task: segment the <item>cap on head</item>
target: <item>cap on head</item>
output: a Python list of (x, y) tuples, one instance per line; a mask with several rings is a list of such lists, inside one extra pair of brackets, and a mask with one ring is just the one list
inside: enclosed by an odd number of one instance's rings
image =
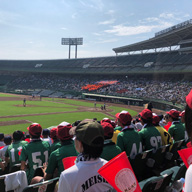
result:
[(104, 132), (104, 137), (109, 139), (112, 138), (114, 130), (113, 126), (109, 123), (108, 122), (105, 122), (101, 123), (102, 128), (103, 126)]
[(42, 129), (41, 125), (37, 123), (34, 123), (30, 125), (27, 129), (29, 130), (29, 134), (31, 134), (33, 136), (37, 136), (42, 133)]
[(132, 118), (132, 117), (128, 111), (120, 111), (122, 112), (118, 113), (115, 115), (118, 120), (124, 125), (126, 125), (131, 122)]
[(63, 141), (63, 140), (67, 140), (72, 138), (73, 136), (69, 134), (69, 130), (73, 127), (72, 126), (70, 123), (63, 121), (65, 122), (60, 123), (57, 127), (57, 138)]
[(52, 139), (56, 139), (57, 137), (57, 127), (53, 127), (50, 131), (50, 136)]
[(108, 118), (103, 118), (101, 121), (101, 123), (106, 122), (111, 123), (111, 120)]
[(103, 146), (103, 142), (101, 143), (95, 144), (94, 141), (95, 139), (100, 138), (104, 141), (104, 132), (103, 127), (99, 123), (95, 121), (89, 120), (85, 119), (87, 120), (84, 120), (80, 123), (78, 125), (75, 130), (75, 134), (77, 139), (82, 142), (88, 145), (88, 146), (95, 147), (99, 147)]
[(179, 115), (180, 117), (184, 117), (185, 115), (185, 110), (183, 110)]
[(176, 110), (176, 109), (172, 109), (169, 111), (165, 113), (170, 114), (168, 115), (175, 119), (179, 118), (179, 111)]
[(153, 117), (152, 116), (153, 120), (152, 123), (155, 125), (159, 123), (160, 122), (160, 118), (156, 113), (152, 113)]
[(142, 117), (140, 118), (142, 118), (146, 120), (151, 120), (152, 118), (152, 111), (148, 109), (144, 109), (143, 111), (138, 114)]
[(192, 88), (191, 90), (187, 96), (186, 97), (186, 102), (190, 109), (192, 109)]

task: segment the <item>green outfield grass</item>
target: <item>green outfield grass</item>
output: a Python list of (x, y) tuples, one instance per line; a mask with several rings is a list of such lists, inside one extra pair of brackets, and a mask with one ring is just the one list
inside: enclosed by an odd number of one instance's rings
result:
[[(87, 102), (75, 100), (65, 99), (55, 99), (43, 98), (42, 101), (33, 101), (27, 100), (27, 106), (23, 108), (23, 101), (21, 97), (21, 100), (12, 101), (0, 101), (0, 117), (1, 115), (0, 122), (1, 124), (6, 122), (13, 123), (18, 120), (24, 120), (24, 122), (20, 124), (17, 124), (0, 126), (0, 132), (7, 134), (12, 134), (16, 130), (27, 131), (27, 127), (33, 122), (36, 122), (41, 124), (44, 129), (51, 126), (57, 125), (64, 121), (66, 121), (72, 124), (77, 120), (82, 120), (86, 118), (96, 118), (101, 121), (105, 116), (111, 119), (115, 119), (115, 114), (123, 110), (128, 110), (133, 116), (137, 114), (137, 112), (128, 109), (125, 104), (125, 108), (113, 106), (107, 107), (112, 110), (111, 112), (107, 111), (111, 116), (104, 114), (105, 111), (92, 112), (90, 111), (84, 111), (80, 112), (79, 109), (81, 107), (87, 107), (94, 108), (93, 102)], [(11, 117), (16, 115), (24, 115), (26, 116)], [(100, 108), (101, 104), (97, 104), (97, 107)], [(52, 113), (58, 113), (56, 114), (50, 114)], [(5, 94), (0, 94), (1, 96)], [(20, 96), (15, 95), (18, 97)]]
[(20, 97), (17, 95), (9, 94), (1, 93), (0, 92), (0, 97)]

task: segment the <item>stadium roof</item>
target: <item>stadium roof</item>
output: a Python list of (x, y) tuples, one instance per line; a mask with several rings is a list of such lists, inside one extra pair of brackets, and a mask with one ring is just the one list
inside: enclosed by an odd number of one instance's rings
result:
[(156, 33), (155, 36), (156, 37), (151, 38), (148, 40), (143, 41), (133, 44), (120, 47), (116, 48), (113, 48), (113, 52), (114, 50), (116, 54), (119, 53), (136, 51), (140, 51), (144, 50), (160, 48), (167, 47), (175, 46), (179, 45), (179, 42), (183, 40), (192, 38), (192, 20), (187, 20), (189, 21), (184, 22), (169, 28)]

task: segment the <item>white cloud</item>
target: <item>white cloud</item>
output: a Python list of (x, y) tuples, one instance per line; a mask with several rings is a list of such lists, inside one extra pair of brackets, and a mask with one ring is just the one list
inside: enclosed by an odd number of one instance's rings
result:
[(172, 23), (166, 22), (161, 22), (160, 24), (154, 25), (147, 25), (131, 26), (119, 25), (113, 26), (112, 29), (107, 30), (103, 31), (107, 33), (112, 33), (118, 36), (128, 36), (140, 34), (145, 33), (152, 32), (152, 30), (157, 29), (161, 30), (162, 29), (172, 26)]
[(108, 20), (97, 23), (100, 25), (104, 25), (113, 24), (115, 21), (115, 19), (110, 19), (112, 20)]
[(168, 19), (175, 19), (175, 15), (172, 13), (162, 13), (158, 16), (161, 18)]
[(158, 22), (159, 20), (159, 18), (155, 17), (148, 17), (150, 18), (146, 18), (142, 20), (139, 20), (139, 23), (145, 23)]
[(109, 10), (105, 13), (112, 16), (115, 12), (115, 10)]
[(77, 13), (73, 13), (75, 14), (71, 14), (73, 15), (71, 16), (73, 20), (74, 19), (77, 17)]
[(101, 11), (103, 10), (104, 5), (102, 1), (103, 0), (90, 0), (89, 2), (86, 0), (87, 1), (83, 0), (79, 0), (80, 4), (84, 6), (85, 7), (91, 8), (94, 9)]
[(129, 26), (119, 25), (115, 25), (117, 26), (113, 26), (113, 28), (109, 30), (105, 30), (106, 33), (113, 33), (118, 36), (127, 36), (139, 34), (148, 32), (152, 32), (150, 31), (156, 27), (152, 25), (153, 26), (146, 26), (142, 25), (138, 26)]
[(100, 40), (94, 43), (100, 44), (104, 43), (108, 43), (117, 42), (119, 40), (117, 39), (108, 39), (104, 40)]
[(98, 36), (103, 36), (101, 35), (103, 34), (99, 33), (94, 32), (93, 35)]
[(67, 30), (68, 29), (64, 27), (60, 28), (63, 30)]

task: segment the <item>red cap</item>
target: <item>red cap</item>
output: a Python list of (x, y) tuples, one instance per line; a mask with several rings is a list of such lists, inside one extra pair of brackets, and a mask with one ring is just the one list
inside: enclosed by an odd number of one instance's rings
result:
[(116, 127), (116, 123), (113, 121), (111, 121), (111, 125), (113, 126), (114, 129)]
[(190, 109), (192, 109), (192, 88), (191, 90), (187, 96), (186, 97), (186, 102)]
[(105, 122), (101, 123), (102, 128), (103, 126), (104, 132), (104, 136), (110, 138), (112, 138), (114, 130), (113, 126), (109, 123), (108, 122)]
[(185, 110), (184, 110), (178, 115), (181, 117), (185, 116)]
[(111, 120), (108, 118), (103, 118), (103, 120), (101, 120), (101, 123), (106, 122), (111, 123)]
[(120, 111), (122, 112), (118, 113), (115, 115), (120, 122), (124, 125), (125, 125), (129, 122), (131, 122), (132, 118), (132, 117), (129, 112), (125, 111)]
[(53, 127), (50, 131), (50, 136), (52, 139), (56, 139), (57, 137), (57, 127)]
[(143, 111), (138, 114), (143, 118), (143, 119), (148, 120), (152, 119), (152, 111), (148, 109), (144, 109)]
[(73, 137), (73, 136), (69, 134), (69, 130), (73, 127), (72, 126), (70, 123), (63, 121), (65, 122), (63, 122), (57, 126), (57, 135), (58, 139), (63, 140), (67, 140)]
[(160, 122), (160, 118), (156, 113), (152, 113), (153, 117), (152, 116), (153, 120), (152, 123), (155, 125), (159, 123)]
[(177, 109), (172, 109), (169, 111), (165, 113), (169, 114), (172, 118), (178, 118), (179, 116), (179, 111), (175, 110)]
[(29, 130), (29, 134), (33, 135), (34, 136), (38, 135), (42, 133), (42, 129), (41, 125), (37, 123), (34, 123), (30, 125), (27, 129)]

